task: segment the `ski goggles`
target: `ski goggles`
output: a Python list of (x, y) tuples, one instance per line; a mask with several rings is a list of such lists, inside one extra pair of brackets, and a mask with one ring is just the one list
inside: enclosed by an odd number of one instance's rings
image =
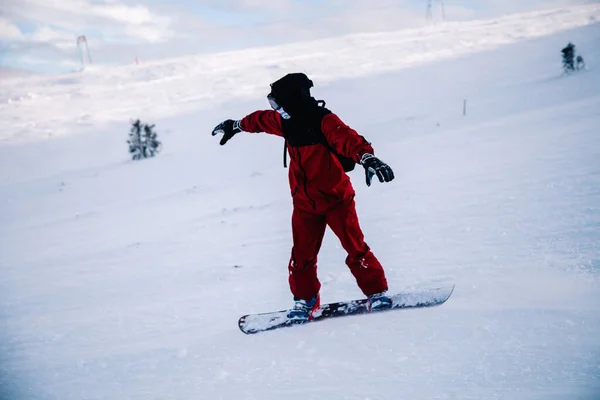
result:
[(272, 109), (276, 111), (280, 114), (282, 118), (286, 119), (290, 119), (291, 117), (283, 108), (283, 107), (279, 105), (273, 96), (269, 94), (267, 98)]

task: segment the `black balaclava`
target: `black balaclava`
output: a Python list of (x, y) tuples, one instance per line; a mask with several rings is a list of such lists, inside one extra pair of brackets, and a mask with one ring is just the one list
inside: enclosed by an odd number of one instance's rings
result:
[(313, 82), (303, 73), (291, 73), (271, 84), (271, 95), (276, 101), (292, 118), (297, 117), (305, 117), (310, 114), (313, 109), (318, 106), (318, 102), (310, 95), (310, 90), (313, 86)]
[(321, 124), (323, 117), (332, 112), (324, 107), (325, 102), (315, 100), (310, 93), (310, 88), (313, 87), (313, 82), (303, 73), (291, 73), (271, 84), (271, 92), (269, 96), (275, 99), (276, 103), (290, 116), (290, 119), (281, 119), (283, 134), (289, 144), (294, 147), (310, 145), (323, 142), (324, 139), (321, 130)]

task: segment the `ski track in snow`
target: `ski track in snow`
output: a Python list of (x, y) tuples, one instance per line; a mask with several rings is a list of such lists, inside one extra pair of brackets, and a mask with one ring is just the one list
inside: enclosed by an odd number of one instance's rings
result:
[[(2, 85), (1, 99), (13, 99), (1, 105), (0, 186), (0, 399), (341, 399), (345, 400), (430, 399), (600, 399), (600, 166), (600, 24), (587, 24), (599, 13), (598, 6), (583, 6), (403, 32), (356, 36), (304, 44), (158, 62), (137, 68), (113, 68), (57, 77), (37, 77)], [(453, 296), (442, 307), (339, 319), (250, 336), (238, 332), (237, 320), (242, 314), (278, 310), (291, 305), (286, 269), (291, 245), (288, 174), (281, 166), (281, 140), (267, 135), (239, 135), (222, 148), (209, 132), (216, 123), (264, 107), (267, 82), (296, 67), (315, 75), (315, 94), (373, 143), (378, 155), (395, 169), (396, 181), (366, 188), (360, 166), (351, 175), (357, 194), (357, 208), (368, 243), (385, 266), (392, 292), (429, 283), (457, 283)], [(360, 297), (337, 240), (328, 230), (319, 259), (323, 301), (329, 302)], [(153, 160), (127, 161), (126, 136), (133, 113), (155, 124), (165, 151)], [(572, 40), (584, 56), (590, 69), (571, 76), (560, 76), (560, 48)], [(313, 53), (292, 59), (293, 52), (308, 49)], [(463, 99), (467, 98), (467, 117), (462, 116)], [(414, 57), (398, 56), (414, 50)]]

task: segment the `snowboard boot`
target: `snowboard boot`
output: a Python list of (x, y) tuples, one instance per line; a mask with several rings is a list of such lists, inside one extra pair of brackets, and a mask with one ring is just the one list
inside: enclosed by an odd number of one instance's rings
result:
[(318, 295), (309, 300), (310, 301), (303, 300), (297, 297), (294, 297), (295, 303), (294, 307), (289, 311), (287, 316), (289, 320), (294, 323), (303, 323), (309, 321), (312, 317), (313, 313), (320, 307), (320, 296)]
[(387, 291), (382, 292), (378, 293), (367, 296), (367, 300), (368, 300), (367, 304), (368, 310), (372, 312), (374, 311), (378, 311), (390, 309), (392, 306), (392, 300), (386, 295)]

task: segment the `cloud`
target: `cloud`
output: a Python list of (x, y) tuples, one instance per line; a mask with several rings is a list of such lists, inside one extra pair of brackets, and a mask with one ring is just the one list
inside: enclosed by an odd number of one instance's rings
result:
[(152, 12), (144, 5), (128, 5), (119, 0), (5, 0), (0, 5), (0, 50), (11, 55), (3, 59), (13, 60), (18, 59), (20, 64), (25, 64), (35, 68), (39, 66), (34, 61), (37, 55), (41, 64), (70, 64), (75, 56), (76, 37), (84, 35), (99, 49), (115, 44), (126, 43), (130, 45), (150, 45), (165, 43), (174, 37), (169, 17)]
[(20, 39), (22, 36), (21, 32), (18, 27), (9, 21), (0, 18), (0, 39), (6, 40), (7, 39)]
[[(76, 37), (85, 33), (95, 60), (101, 63), (115, 63), (132, 62), (137, 55), (143, 60), (211, 51), (219, 51), (252, 46), (268, 45), (330, 37), (352, 33), (397, 30), (425, 25), (425, 0), (302, 0), (205, 0), (201, 1), (173, 0), (162, 2), (146, 0), (2, 0), (0, 4), (0, 51), (8, 51), (13, 59), (43, 57), (47, 63), (71, 62), (76, 59), (74, 51)], [(449, 0), (445, 2), (448, 20), (463, 20), (542, 8), (596, 2), (600, 0), (463, 0), (459, 2)]]
[(114, 1), (70, 0), (5, 0), (0, 9), (0, 14), (14, 23), (36, 24), (49, 27), (54, 30), (61, 31), (76, 36), (90, 32), (106, 40), (139, 40), (154, 43), (168, 40), (174, 35), (170, 28), (170, 18), (151, 13), (147, 7), (140, 5), (130, 6)]

